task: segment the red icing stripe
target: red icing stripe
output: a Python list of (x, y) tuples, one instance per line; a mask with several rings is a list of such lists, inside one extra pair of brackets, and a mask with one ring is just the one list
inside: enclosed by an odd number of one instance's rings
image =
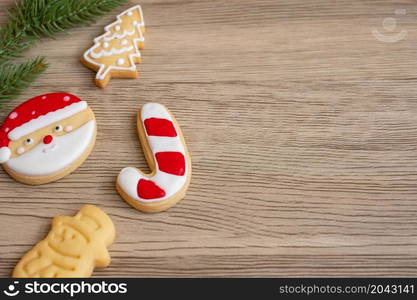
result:
[(148, 136), (159, 136), (172, 137), (176, 137), (177, 133), (173, 124), (170, 120), (158, 118), (149, 118), (144, 121), (144, 123)]
[(158, 164), (159, 170), (170, 174), (182, 176), (185, 174), (185, 159), (183, 154), (179, 152), (159, 152), (155, 154), (155, 156)]
[(166, 194), (164, 190), (162, 189), (152, 181), (144, 179), (140, 179), (137, 186), (137, 192), (139, 197), (143, 199), (155, 199), (164, 197)]

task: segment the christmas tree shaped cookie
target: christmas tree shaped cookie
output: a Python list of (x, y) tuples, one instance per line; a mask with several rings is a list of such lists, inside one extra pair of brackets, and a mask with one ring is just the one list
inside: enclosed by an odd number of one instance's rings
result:
[(143, 49), (143, 45), (144, 39), (143, 35), (145, 28), (141, 7), (137, 5), (125, 11), (117, 16), (117, 21), (105, 27), (105, 33), (94, 39), (94, 46), (87, 50), (81, 58), (81, 62), (89, 68), (97, 72), (95, 80), (97, 86), (104, 88), (108, 83), (111, 78), (137, 78), (138, 74), (135, 63), (139, 63), (141, 55), (139, 49)]

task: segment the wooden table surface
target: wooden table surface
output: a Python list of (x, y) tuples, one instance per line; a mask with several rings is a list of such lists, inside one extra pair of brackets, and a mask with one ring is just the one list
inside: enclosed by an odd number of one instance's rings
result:
[[(44, 39), (27, 53), (28, 58), (43, 53), (51, 66), (10, 108), (35, 95), (57, 91), (73, 93), (89, 102), (98, 119), (98, 136), (94, 151), (84, 164), (72, 174), (57, 182), (35, 187), (15, 183), (4, 171), (0, 176), (0, 276), (8, 276), (19, 258), (47, 233), (54, 215), (73, 215), (84, 203), (94, 204), (105, 210), (115, 222), (118, 237), (110, 248), (112, 259), (111, 267), (93, 272), (96, 277), (229, 276), (417, 276), (417, 11), (415, 1), (327, 0), (239, 0), (225, 1), (143, 0), (118, 8), (92, 26), (75, 29), (52, 40)], [(137, 110), (147, 101), (157, 101), (168, 106), (182, 126), (193, 160), (193, 176), (187, 196), (176, 206), (163, 213), (145, 214), (133, 209), (120, 198), (115, 189), (115, 178), (122, 167), (133, 166), (146, 170), (147, 166), (137, 137), (135, 120)], [(105, 90), (93, 85), (94, 73), (79, 63), (79, 57), (118, 13), (136, 3), (142, 5), (147, 26), (146, 41), (139, 79), (113, 79)], [(12, 0), (1, 0), (0, 21), (5, 19), (4, 7), (11, 5)], [(3, 111), (0, 116), (2, 121), (8, 111)]]

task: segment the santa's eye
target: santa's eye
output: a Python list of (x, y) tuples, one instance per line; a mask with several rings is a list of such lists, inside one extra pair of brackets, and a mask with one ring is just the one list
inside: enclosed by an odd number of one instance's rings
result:
[(63, 130), (61, 129), (63, 129), (61, 125), (56, 125), (58, 126), (55, 126), (54, 130), (55, 132), (59, 132)]
[(33, 139), (31, 138), (27, 138), (29, 139), (26, 139), (24, 143), (26, 144), (24, 145), (29, 145), (33, 143)]

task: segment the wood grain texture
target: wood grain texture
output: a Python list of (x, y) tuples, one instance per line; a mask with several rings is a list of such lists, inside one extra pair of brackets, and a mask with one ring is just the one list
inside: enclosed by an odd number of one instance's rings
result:
[[(90, 103), (98, 119), (98, 139), (93, 153), (76, 172), (58, 182), (38, 187), (31, 187), (14, 182), (3, 172), (0, 179), (0, 276), (8, 276), (19, 258), (47, 233), (53, 215), (73, 215), (83, 204), (94, 204), (104, 209), (116, 223), (117, 238), (110, 250), (113, 259), (109, 268), (94, 272), (95, 276), (109, 277), (210, 276), (417, 276), (417, 13), (415, 1), (333, 0), (234, 0), (228, 1), (144, 0), (139, 2), (143, 7), (147, 29), (139, 80), (113, 79), (105, 90), (93, 84), (94, 73), (80, 64), (78, 59), (116, 14), (129, 6), (118, 9), (92, 26), (73, 30), (54, 40), (45, 39), (29, 52), (28, 57), (44, 53), (52, 66), (13, 106), (28, 98), (42, 93), (62, 91), (76, 94)], [(174, 113), (182, 128), (193, 160), (193, 178), (186, 198), (167, 212), (149, 215), (134, 210), (119, 197), (113, 184), (121, 168), (131, 165), (146, 170), (147, 166), (137, 138), (135, 120), (137, 108), (149, 101), (162, 102)], [(392, 35), (402, 30), (407, 30), (407, 37), (393, 44), (377, 40), (371, 32), (376, 29), (385, 34), (382, 22), (386, 17), (395, 17), (398, 23)], [(395, 15), (395, 9), (406, 9), (406, 15)], [(12, 1), (0, 0), (1, 6), (6, 8)], [(0, 20), (6, 19), (2, 9)]]

